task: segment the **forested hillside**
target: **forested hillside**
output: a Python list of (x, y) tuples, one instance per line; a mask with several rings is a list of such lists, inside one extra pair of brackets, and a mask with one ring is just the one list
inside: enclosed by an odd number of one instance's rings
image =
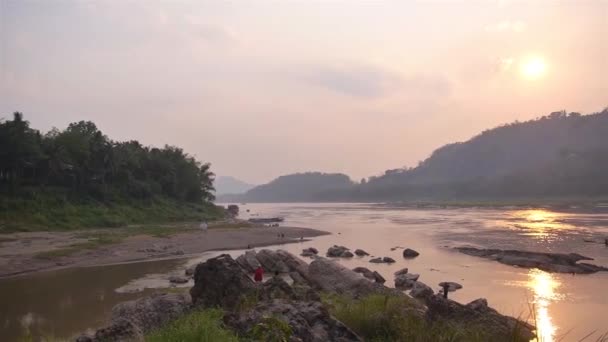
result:
[[(13, 119), (0, 122), (0, 216), (0, 228), (25, 219), (31, 224), (61, 226), (69, 225), (78, 216), (87, 210), (79, 211), (69, 206), (87, 206), (103, 213), (82, 224), (115, 225), (139, 221), (136, 215), (125, 217), (113, 214), (123, 209), (121, 205), (139, 209), (154, 208), (153, 213), (148, 219), (182, 219), (181, 215), (192, 217), (200, 216), (207, 209), (214, 209), (210, 203), (213, 199), (213, 176), (209, 164), (199, 162), (179, 148), (171, 146), (157, 148), (144, 146), (136, 141), (119, 142), (109, 139), (92, 122), (84, 121), (73, 123), (63, 130), (54, 129), (46, 133), (31, 128), (20, 112), (13, 115)], [(134, 209), (131, 214), (140, 214)], [(32, 215), (24, 219), (23, 214)]]
[(354, 184), (347, 175), (336, 173), (332, 174), (316, 172), (308, 172), (282, 176), (266, 184), (258, 186), (239, 196), (229, 196), (221, 197), (220, 200), (233, 201), (260, 202), (294, 202), (313, 201), (319, 198), (322, 194), (351, 188)]
[(608, 111), (588, 115), (577, 113), (555, 112), (537, 119), (526, 122), (517, 122), (485, 131), (465, 142), (446, 145), (433, 152), (431, 156), (412, 169), (392, 170), (379, 177), (373, 177), (365, 184), (360, 185), (356, 190), (341, 196), (374, 199), (396, 199), (450, 197), (487, 197), (532, 196), (537, 197), (584, 196), (608, 196)]

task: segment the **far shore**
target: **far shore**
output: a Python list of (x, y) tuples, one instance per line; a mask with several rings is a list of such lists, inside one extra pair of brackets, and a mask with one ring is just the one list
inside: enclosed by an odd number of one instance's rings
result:
[(65, 268), (95, 266), (145, 261), (182, 258), (209, 251), (241, 249), (299, 242), (308, 238), (331, 234), (324, 231), (309, 228), (293, 227), (273, 227), (253, 226), (234, 228), (211, 228), (207, 231), (190, 229), (164, 236), (157, 236), (146, 234), (145, 229), (139, 229), (138, 234), (125, 237), (115, 241), (105, 238), (121, 232), (128, 232), (129, 228), (115, 229), (105, 229), (68, 232), (31, 232), (4, 234), (0, 236), (0, 279), (28, 274)]

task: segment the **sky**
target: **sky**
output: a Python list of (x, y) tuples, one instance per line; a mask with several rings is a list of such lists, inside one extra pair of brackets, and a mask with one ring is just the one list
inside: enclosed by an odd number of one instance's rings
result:
[(214, 173), (260, 184), (287, 173), (310, 171), (343, 172), (357, 180), (395, 168), (415, 166), (436, 148), (451, 142), (464, 141), (486, 129), (517, 120), (526, 121), (561, 109), (585, 113), (598, 112), (608, 106), (608, 1), (600, 0), (513, 0), (371, 1), (343, 0), (309, 1), (102, 0), (0, 0), (0, 118), (10, 118), (13, 111), (22, 111), (33, 127), (45, 131), (53, 127), (64, 128), (72, 121), (91, 120), (112, 140), (137, 140), (148, 145), (176, 145), (203, 161), (211, 162)]

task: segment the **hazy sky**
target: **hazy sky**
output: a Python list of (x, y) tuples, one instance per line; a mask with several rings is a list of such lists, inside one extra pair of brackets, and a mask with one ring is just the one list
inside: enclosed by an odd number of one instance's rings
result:
[(36, 129), (64, 128), (70, 121), (92, 120), (113, 139), (136, 139), (151, 145), (174, 144), (210, 163), (218, 175), (231, 175), (256, 184), (283, 174), (311, 170), (346, 173), (357, 179), (402, 166), (414, 166), (442, 144), (465, 140), (487, 128), (516, 120), (527, 120), (560, 109), (590, 113), (608, 107), (608, 0), (544, 1), (448, 1), (309, 1), (202, 1), (106, 0), (102, 1), (0, 0), (0, 117), (9, 117), (14, 110), (22, 111)]

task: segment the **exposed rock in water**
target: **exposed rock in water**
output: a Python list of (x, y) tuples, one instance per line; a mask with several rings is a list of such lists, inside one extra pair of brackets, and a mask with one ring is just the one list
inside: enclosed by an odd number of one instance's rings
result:
[(186, 313), (190, 306), (190, 299), (188, 295), (182, 294), (158, 294), (152, 296), (139, 299), (118, 304), (112, 309), (110, 325), (106, 327), (99, 329), (92, 335), (83, 335), (77, 338), (77, 341), (83, 342), (88, 341), (143, 341), (145, 334), (164, 325)]
[(288, 341), (302, 341), (306, 342), (327, 341), (340, 341), (344, 342), (355, 341), (362, 341), (362, 339), (340, 322), (333, 318), (323, 306), (320, 302), (292, 302), (279, 299), (276, 299), (269, 302), (263, 302), (258, 304), (251, 310), (245, 312), (233, 313), (229, 314), (224, 317), (224, 323), (229, 327), (233, 329), (241, 336), (245, 336), (255, 327), (265, 323), (273, 319), (277, 319), (288, 323), (291, 329), (292, 333), (291, 337)]
[(249, 272), (253, 272), (260, 266), (260, 262), (257, 260), (256, 256), (256, 252), (253, 250), (248, 250), (243, 254), (239, 256), (236, 258), (236, 262), (244, 269)]
[(367, 256), (370, 254), (365, 251), (361, 249), (356, 249), (354, 253), (358, 256)]
[(403, 274), (407, 274), (409, 270), (407, 269), (409, 268), (404, 268), (395, 272), (394, 273), (395, 276), (398, 276)]
[(375, 280), (374, 272), (373, 272), (367, 268), (363, 267), (357, 267), (353, 269), (354, 272), (362, 274), (364, 277), (373, 280)]
[(309, 276), (312, 284), (322, 290), (342, 294), (347, 294), (356, 297), (368, 295), (374, 293), (380, 293), (390, 290), (381, 284), (366, 280), (353, 271), (334, 261), (324, 258), (316, 258), (309, 266)]
[(407, 248), (403, 250), (403, 257), (406, 258), (414, 258), (420, 255), (419, 254), (419, 253), (413, 249)]
[(266, 272), (275, 273), (273, 272), (285, 273), (289, 272), (289, 268), (277, 254), (277, 252), (266, 249), (262, 249), (257, 253), (256, 257), (259, 262)]
[(382, 260), (385, 263), (392, 263), (396, 262), (393, 258), (387, 257), (383, 257)]
[(233, 309), (240, 305), (244, 298), (256, 293), (256, 287), (254, 283), (230, 255), (223, 254), (217, 257), (212, 258), (197, 266), (194, 277), (195, 284), (190, 291), (194, 305), (206, 307), (222, 307), (228, 309)]
[(377, 283), (384, 284), (386, 282), (385, 278), (376, 271), (373, 271), (372, 276), (373, 274), (374, 280)]
[(301, 256), (310, 257), (314, 256), (318, 254), (318, 250), (317, 249), (313, 247), (308, 247), (310, 248), (303, 249), (302, 253), (300, 254)]
[(566, 254), (556, 253), (547, 253), (512, 250), (488, 249), (481, 249), (470, 247), (457, 247), (456, 249), (462, 253), (469, 255), (491, 259), (507, 265), (529, 268), (537, 268), (548, 272), (563, 273), (577, 273), (581, 274), (588, 273), (594, 273), (600, 271), (608, 271), (608, 268), (586, 263), (577, 263), (582, 260), (592, 260), (594, 259), (575, 253)]
[(534, 327), (524, 322), (512, 317), (502, 315), (495, 310), (487, 306), (483, 299), (479, 299), (466, 305), (461, 304), (438, 295), (432, 295), (425, 300), (428, 308), (426, 315), (428, 319), (432, 321), (443, 321), (448, 320), (452, 323), (469, 327), (476, 327), (496, 336), (511, 336), (515, 333), (528, 340), (534, 338), (533, 331)]
[(188, 282), (189, 280), (189, 278), (187, 278), (179, 276), (173, 276), (169, 277), (169, 283), (180, 284), (184, 284)]
[(425, 299), (433, 295), (435, 293), (434, 292), (431, 287), (430, 287), (423, 283), (418, 281), (415, 281), (410, 292), (410, 295), (415, 298)]
[(376, 258), (374, 258), (368, 261), (371, 263), (382, 263), (384, 262), (382, 258), (378, 257)]
[(347, 247), (334, 245), (328, 249), (327, 254), (326, 252), (327, 257), (351, 257), (355, 256), (351, 253)]

